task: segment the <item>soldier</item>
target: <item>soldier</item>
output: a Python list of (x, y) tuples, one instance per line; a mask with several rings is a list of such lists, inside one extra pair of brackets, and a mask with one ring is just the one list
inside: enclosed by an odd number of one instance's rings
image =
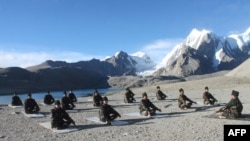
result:
[(69, 99), (73, 102), (77, 102), (77, 99), (74, 93), (73, 94), (73, 90), (70, 90), (69, 94), (68, 95)]
[(44, 98), (44, 103), (48, 105), (50, 105), (54, 103), (55, 101), (54, 97), (50, 94), (50, 91), (48, 91)]
[(73, 102), (71, 101), (67, 95), (67, 93), (65, 90), (64, 95), (61, 100), (62, 104), (62, 108), (66, 110), (72, 110), (75, 106)]
[(156, 94), (157, 100), (163, 100), (168, 96), (165, 94), (161, 91), (159, 86), (155, 87), (157, 88), (157, 90)]
[(51, 110), (51, 116), (52, 114), (51, 120), (52, 118), (51, 124), (51, 128), (56, 128), (57, 130), (62, 129), (68, 128), (68, 126), (72, 123), (74, 126), (75, 124), (74, 120), (70, 117), (66, 111), (61, 107), (60, 102), (58, 99), (56, 102), (55, 100), (55, 108)]
[(160, 113), (161, 111), (162, 110), (157, 107), (148, 99), (147, 94), (145, 91), (142, 95), (143, 99), (141, 101), (139, 106), (140, 114), (146, 116), (150, 117), (151, 116), (155, 115), (157, 109)]
[(103, 104), (103, 100), (102, 96), (98, 93), (99, 92), (95, 90), (93, 96), (93, 106), (101, 106)]
[(31, 92), (30, 94), (29, 92), (28, 97), (25, 101), (24, 105), (25, 113), (27, 114), (31, 114), (36, 113), (40, 111), (40, 108), (37, 103), (32, 97)]
[(205, 92), (203, 94), (204, 105), (213, 105), (216, 101), (217, 103), (217, 98), (216, 100), (210, 92), (209, 94), (209, 88), (207, 87), (205, 87)]
[(238, 97), (239, 96), (239, 92), (234, 90), (232, 90), (231, 96), (231, 100), (226, 104), (227, 105), (223, 107), (218, 110), (217, 110), (214, 112), (215, 114), (221, 112), (223, 113), (219, 116), (220, 119), (224, 119), (226, 118), (231, 119), (235, 119), (241, 117), (241, 113), (243, 109), (243, 106), (241, 102)]
[(105, 122), (107, 122), (107, 125), (111, 125), (111, 122), (118, 117), (121, 117), (121, 115), (108, 104), (108, 98), (105, 96), (103, 99), (103, 104), (100, 109), (99, 112), (99, 117), (100, 121)]
[(180, 94), (178, 100), (178, 105), (180, 109), (184, 109), (184, 110), (191, 107), (192, 103), (198, 104), (197, 103), (188, 98), (184, 93), (184, 90), (181, 88), (180, 87), (179, 92)]
[(12, 103), (11, 101), (12, 106), (22, 106), (23, 104), (19, 96), (18, 97), (16, 92), (14, 92), (12, 99)]
[(126, 88), (126, 91), (124, 101), (126, 103), (131, 103), (136, 102), (135, 98), (134, 97), (135, 94), (129, 89), (131, 88)]

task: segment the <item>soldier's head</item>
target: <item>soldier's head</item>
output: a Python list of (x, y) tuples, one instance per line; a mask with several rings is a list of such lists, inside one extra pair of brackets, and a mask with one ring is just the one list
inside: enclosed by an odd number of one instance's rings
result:
[(104, 104), (108, 104), (108, 99), (105, 95), (103, 98), (103, 102)]
[(182, 96), (184, 93), (184, 89), (180, 88), (179, 91), (179, 92)]
[(131, 89), (128, 87), (127, 86), (126, 91), (129, 91)]
[(50, 95), (50, 91), (48, 89), (47, 94)]
[(155, 87), (157, 88), (158, 91), (160, 88), (160, 86)]
[(66, 97), (67, 97), (67, 92), (65, 90), (63, 96)]
[(205, 89), (206, 92), (210, 89), (206, 86)]
[(97, 96), (98, 94), (98, 92), (96, 91), (94, 91), (94, 95)]
[(239, 92), (234, 90), (232, 90), (231, 97), (232, 95), (232, 99), (237, 99), (239, 95)]
[(15, 90), (13, 94), (15, 97), (17, 94)]
[(60, 101), (58, 100), (56, 100), (55, 103), (55, 107), (57, 108), (61, 107)]
[(147, 98), (147, 93), (145, 91), (142, 95), (143, 99), (147, 99), (148, 97)]
[(28, 96), (28, 98), (32, 98), (32, 95), (29, 91)]

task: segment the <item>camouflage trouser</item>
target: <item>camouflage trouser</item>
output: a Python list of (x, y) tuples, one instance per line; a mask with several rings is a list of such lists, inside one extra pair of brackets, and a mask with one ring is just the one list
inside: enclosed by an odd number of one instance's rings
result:
[(180, 103), (179, 108), (183, 109), (186, 108), (190, 108), (192, 104), (193, 103), (187, 103), (185, 104), (181, 104)]
[(106, 114), (106, 117), (102, 110), (100, 110), (99, 113), (99, 117), (100, 121), (104, 122), (108, 122), (106, 121), (110, 122), (117, 118), (119, 116), (117, 114), (109, 113), (111, 114)]
[(167, 96), (166, 95), (162, 95), (158, 94), (156, 96), (158, 101), (159, 100), (164, 100)]
[(204, 105), (209, 105), (207, 104), (213, 105), (215, 102), (215, 100), (205, 100), (204, 103)]
[(223, 114), (222, 112), (222, 116), (224, 116), (229, 119), (233, 119), (237, 118), (241, 116), (239, 112), (238, 113), (235, 107), (231, 107), (230, 109), (224, 109)]
[(60, 120), (61, 121), (52, 120), (51, 123), (51, 128), (62, 129), (68, 128), (68, 126), (72, 123), (70, 121), (66, 121)]
[(130, 99), (124, 98), (124, 103), (133, 103), (135, 99), (133, 98), (128, 98)]
[(147, 110), (140, 110), (140, 114), (144, 116), (148, 116), (150, 112), (151, 117), (153, 115), (155, 115), (156, 111), (155, 109), (151, 109)]

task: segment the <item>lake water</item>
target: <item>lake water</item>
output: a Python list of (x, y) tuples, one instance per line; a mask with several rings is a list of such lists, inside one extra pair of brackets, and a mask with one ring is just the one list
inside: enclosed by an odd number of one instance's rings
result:
[[(89, 94), (93, 94), (94, 90), (92, 89), (85, 89), (83, 90), (77, 90), (73, 91), (77, 98), (78, 97), (83, 97), (88, 95)], [(0, 104), (10, 104), (12, 100), (12, 96), (14, 95), (3, 95), (5, 96), (0, 96)], [(37, 101), (42, 101), (44, 98), (45, 94), (47, 94), (47, 92), (41, 92), (39, 93), (32, 93), (32, 97)], [(50, 93), (55, 99), (56, 100), (60, 100), (62, 97), (64, 93), (64, 91), (51, 91)], [(98, 89), (98, 91), (100, 94), (104, 94), (108, 92), (112, 92), (121, 91), (121, 89), (118, 89), (111, 88), (107, 89)], [(21, 99), (23, 102), (27, 97), (27, 93), (25, 94), (18, 94), (18, 95)], [(69, 93), (69, 91), (66, 92)]]

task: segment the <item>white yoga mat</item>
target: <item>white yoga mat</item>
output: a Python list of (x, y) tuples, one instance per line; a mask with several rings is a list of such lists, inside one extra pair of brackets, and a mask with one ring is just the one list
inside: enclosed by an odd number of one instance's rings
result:
[(8, 104), (9, 107), (14, 108), (22, 108), (24, 106), (13, 106), (10, 104)]
[(77, 113), (79, 111), (77, 110), (66, 110), (67, 113)]
[[(139, 112), (130, 112), (132, 113), (128, 113), (124, 115), (132, 116), (143, 117), (148, 117), (146, 116), (141, 115)], [(150, 117), (155, 118), (162, 118), (170, 116), (167, 114), (161, 115), (163, 114), (156, 114)]]
[(21, 112), (27, 117), (32, 118), (36, 118), (45, 117), (45, 115), (39, 113), (37, 114), (27, 114), (23, 111)]
[(49, 129), (54, 132), (57, 133), (61, 134), (65, 133), (74, 132), (72, 131), (76, 131), (79, 129), (72, 127), (71, 127), (64, 129), (59, 130), (55, 129), (52, 129), (51, 126), (51, 122), (42, 122), (44, 123), (39, 123), (39, 125), (43, 126), (45, 128)]
[[(106, 122), (104, 122), (100, 121), (99, 117), (90, 117), (85, 119), (87, 119), (87, 120), (99, 123), (104, 124), (106, 124)], [(113, 125), (125, 125), (129, 123), (126, 121), (115, 120), (110, 123)]]
[(120, 103), (120, 105), (134, 105), (136, 103)]

